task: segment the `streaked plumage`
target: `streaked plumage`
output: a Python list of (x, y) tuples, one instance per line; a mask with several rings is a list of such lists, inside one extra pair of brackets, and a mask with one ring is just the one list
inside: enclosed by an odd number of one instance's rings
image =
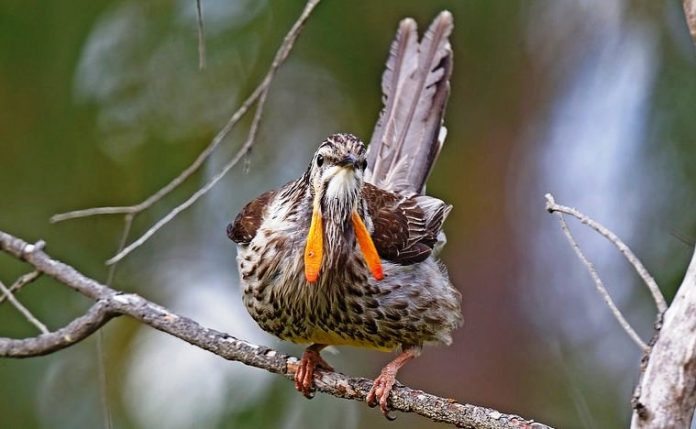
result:
[[(334, 134), (322, 142), (302, 177), (276, 190), (267, 192), (245, 206), (228, 229), (228, 236), (238, 244), (238, 262), (245, 306), (261, 328), (285, 340), (316, 345), (307, 349), (296, 385), (308, 395), (314, 366), (329, 368), (318, 353), (326, 345), (352, 345), (387, 351), (399, 349), (407, 351), (390, 364), (391, 379), (384, 372), (373, 388), (385, 413), (387, 399), (396, 370), (426, 343), (450, 343), (452, 331), (461, 323), (459, 294), (450, 283), (445, 269), (435, 258), (434, 249), (445, 242), (442, 225), (451, 207), (438, 199), (423, 195), (425, 182), (441, 148), (445, 133), (442, 122), (452, 64), (448, 37), (452, 29), (452, 16), (444, 11), (436, 19), (419, 45), (414, 20), (402, 20), (391, 51), (382, 83), (385, 105), (367, 153), (362, 142), (351, 134)], [(306, 268), (312, 215), (319, 215), (321, 261), (315, 282)], [(356, 213), (369, 234), (381, 261), (381, 267), (369, 267), (366, 244), (356, 239)]]

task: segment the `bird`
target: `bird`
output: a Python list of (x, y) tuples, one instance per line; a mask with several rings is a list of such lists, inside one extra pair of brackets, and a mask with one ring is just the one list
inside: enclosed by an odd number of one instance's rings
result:
[(247, 204), (227, 227), (227, 236), (237, 244), (237, 260), (244, 307), (262, 329), (284, 340), (307, 345), (294, 376), (295, 387), (308, 398), (312, 397), (315, 369), (334, 370), (319, 354), (326, 346), (352, 346), (398, 353), (380, 372), (366, 398), (370, 406), (378, 406), (389, 420), (389, 395), (396, 382), (396, 374), (404, 364), (419, 355), (426, 344), (451, 344), (453, 331), (462, 323), (460, 294), (450, 281), (446, 269), (436, 256), (445, 242), (443, 224), (452, 206), (435, 197), (425, 195), (425, 184), (442, 148), (446, 134), (443, 119), (450, 88), (449, 80), (452, 72), (452, 52), (449, 40), (453, 27), (452, 15), (444, 10), (435, 19), (419, 43), (416, 22), (409, 17), (401, 21), (391, 47), (382, 81), (383, 107), (368, 147), (351, 133), (335, 133), (322, 141), (300, 178), (261, 195)]

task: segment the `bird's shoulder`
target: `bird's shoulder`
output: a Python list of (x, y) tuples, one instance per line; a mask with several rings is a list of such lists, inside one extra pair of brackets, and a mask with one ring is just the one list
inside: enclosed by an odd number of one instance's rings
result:
[(437, 241), (445, 217), (451, 207), (438, 199), (425, 196), (403, 196), (380, 188), (369, 183), (365, 183), (362, 190), (362, 196), (373, 225), (372, 238), (376, 248), (381, 258), (402, 265), (409, 265), (423, 261), (430, 256)]
[(227, 226), (227, 235), (233, 241), (239, 244), (247, 244), (251, 242), (256, 235), (257, 231), (263, 222), (267, 209), (280, 190), (274, 189), (261, 194), (260, 196), (246, 204), (243, 209), (239, 212), (234, 221)]

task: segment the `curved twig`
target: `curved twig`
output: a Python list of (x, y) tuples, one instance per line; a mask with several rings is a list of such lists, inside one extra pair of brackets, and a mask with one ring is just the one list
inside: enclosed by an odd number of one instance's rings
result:
[(202, 196), (208, 192), (248, 153), (254, 143), (266, 99), (267, 91), (263, 91), (259, 99), (258, 104), (249, 132), (247, 139), (242, 147), (232, 159), (214, 176), (210, 180), (183, 203), (176, 207), (158, 221), (141, 236), (126, 247), (118, 251), (116, 255), (105, 262), (110, 265), (117, 263), (131, 252), (143, 244), (161, 228), (183, 211), (191, 206)]
[(562, 213), (558, 213), (561, 228), (566, 236), (577, 256), (585, 266), (589, 272), (595, 284), (597, 290), (602, 297), (612, 313), (624, 330), (629, 336), (638, 346), (644, 352), (648, 351), (649, 347), (640, 337), (625, 318), (614, 302), (603, 283), (592, 263), (587, 258), (582, 251), (567, 225)]
[[(0, 356), (13, 357), (27, 357), (47, 354), (69, 346), (89, 336), (116, 315), (127, 315), (152, 327), (226, 359), (236, 361), (282, 375), (291, 380), (297, 367), (298, 359), (284, 355), (272, 349), (247, 342), (216, 330), (204, 327), (193, 320), (176, 314), (135, 294), (124, 294), (83, 275), (70, 266), (50, 257), (38, 246), (29, 244), (18, 238), (0, 231), (0, 249), (27, 262), (40, 271), (97, 302), (86, 314), (58, 331), (34, 338), (19, 340), (0, 337)], [(449, 423), (466, 428), (493, 429), (525, 428), (548, 429), (548, 426), (488, 408), (458, 402), (426, 393), (398, 384), (389, 396), (393, 410), (416, 413), (435, 421)], [(363, 401), (372, 385), (372, 380), (350, 377), (336, 372), (318, 371), (315, 380), (317, 390), (341, 398)]]
[(551, 194), (547, 193), (545, 196), (546, 200), (546, 210), (550, 213), (558, 212), (567, 214), (575, 217), (581, 222), (589, 226), (599, 233), (613, 244), (626, 258), (633, 266), (638, 274), (647, 286), (652, 295), (659, 313), (663, 314), (667, 309), (666, 301), (653, 277), (649, 273), (642, 263), (626, 244), (611, 231), (599, 223), (590, 218), (576, 209), (557, 204)]
[(21, 339), (0, 338), (0, 356), (16, 358), (26, 358), (50, 354), (75, 344), (86, 338), (117, 315), (110, 309), (108, 300), (99, 300), (82, 316), (75, 319), (66, 326), (53, 332), (47, 332), (37, 337)]

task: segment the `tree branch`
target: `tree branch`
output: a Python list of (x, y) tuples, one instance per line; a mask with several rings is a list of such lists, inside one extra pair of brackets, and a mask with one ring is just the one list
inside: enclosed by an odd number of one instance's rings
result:
[[(83, 275), (72, 267), (54, 259), (43, 252), (41, 244), (33, 245), (0, 230), (0, 249), (13, 256), (29, 263), (37, 270), (55, 279), (96, 302), (85, 315), (76, 319), (65, 327), (50, 333), (27, 339), (0, 338), (0, 356), (11, 357), (28, 357), (48, 354), (76, 343), (92, 334), (114, 317), (120, 315), (127, 315), (143, 323), (224, 358), (279, 374), (292, 379), (298, 363), (298, 358), (287, 356), (269, 348), (253, 344), (216, 330), (204, 327), (193, 320), (176, 314), (135, 294), (124, 294)], [(549, 426), (480, 406), (459, 403), (451, 399), (442, 398), (398, 384), (389, 396), (393, 410), (417, 413), (434, 421), (450, 423), (463, 428), (495, 429), (514, 428), (545, 429)], [(372, 385), (372, 380), (349, 377), (339, 373), (318, 370), (315, 380), (316, 390), (341, 398), (363, 401)]]
[(646, 366), (633, 401), (634, 410), (631, 425), (631, 429), (658, 428), (686, 428), (690, 426), (696, 405), (696, 253), (695, 250), (682, 283), (672, 304), (665, 314), (663, 326), (648, 358)]
[(88, 310), (86, 314), (74, 320), (64, 327), (55, 331), (31, 338), (21, 339), (0, 338), (0, 357), (24, 358), (47, 355), (70, 346), (84, 339), (95, 332), (112, 318), (117, 315), (108, 300), (99, 300)]

